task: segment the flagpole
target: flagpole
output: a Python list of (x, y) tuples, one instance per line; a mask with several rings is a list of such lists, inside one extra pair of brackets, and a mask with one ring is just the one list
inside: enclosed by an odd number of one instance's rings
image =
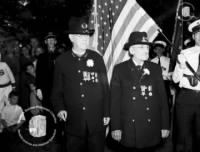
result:
[(97, 0), (95, 0), (93, 1), (94, 7), (94, 13), (93, 11), (94, 15), (94, 24), (95, 32), (93, 36), (94, 36), (93, 45), (95, 49), (95, 51), (98, 51), (98, 19), (97, 4)]
[[(176, 29), (178, 22), (177, 20), (181, 20), (181, 23), (183, 26), (183, 22), (182, 17), (179, 16), (179, 12), (181, 4), (183, 0), (179, 0), (177, 6), (175, 19), (174, 32), (172, 38), (172, 42), (174, 42), (176, 37), (176, 30), (178, 29)], [(172, 55), (173, 48), (171, 49), (171, 53)], [(183, 42), (180, 43), (183, 44)]]

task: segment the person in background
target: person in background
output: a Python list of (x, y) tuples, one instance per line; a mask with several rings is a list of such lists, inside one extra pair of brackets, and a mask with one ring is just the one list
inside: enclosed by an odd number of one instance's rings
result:
[(35, 36), (31, 36), (30, 39), (31, 51), (31, 55), (34, 59), (36, 55), (36, 49), (40, 46), (40, 42), (38, 38)]
[(11, 152), (18, 151), (19, 145), (21, 143), (21, 139), (20, 141), (17, 131), (22, 125), (25, 121), (25, 118), (24, 113), (22, 109), (18, 104), (18, 91), (17, 93), (14, 89), (13, 91), (11, 91), (8, 97), (4, 96), (3, 100), (7, 100), (5, 102), (7, 103), (0, 113), (0, 122), (1, 132), (0, 134), (1, 138), (0, 140), (2, 141), (1, 143), (1, 147), (5, 147), (5, 149), (4, 148), (1, 150), (5, 150), (6, 149), (6, 152)]
[(108, 124), (110, 119), (109, 116), (109, 86), (108, 82), (106, 68), (102, 56), (96, 52), (88, 49), (90, 37), (94, 31), (88, 28), (88, 22), (87, 17), (71, 17), (69, 24), (69, 29), (68, 31), (70, 40), (73, 44), (71, 51), (67, 51), (58, 57), (56, 61), (54, 75), (54, 80), (52, 94), (52, 98), (51, 98), (55, 112), (60, 120), (64, 120), (65, 130), (65, 136), (66, 138), (64, 142), (67, 151), (72, 152), (103, 152), (105, 144), (105, 128)]
[(165, 83), (165, 85), (167, 93), (168, 101), (170, 109), (171, 109), (172, 105), (172, 98), (173, 100), (171, 92), (175, 92), (174, 91), (172, 87), (172, 72), (169, 72), (170, 60), (170, 58), (169, 57), (165, 55), (167, 50), (167, 43), (165, 41), (157, 39), (157, 40), (154, 41), (153, 46), (153, 51), (156, 55), (152, 60), (151, 58), (151, 62), (153, 62), (157, 64), (161, 67), (162, 71), (162, 76)]
[(56, 36), (53, 32), (49, 32), (45, 38), (46, 49), (45, 49), (44, 53), (43, 53), (38, 57), (36, 67), (36, 84), (37, 92), (38, 96), (42, 96), (42, 98), (43, 106), (51, 110), (52, 110), (52, 106), (50, 102), (50, 97), (52, 86), (53, 78), (54, 66), (56, 58), (56, 45), (57, 43)]
[(2, 61), (2, 56), (0, 52), (0, 113), (2, 109), (5, 105), (6, 104), (4, 100), (3, 99), (4, 95), (6, 97), (8, 97), (9, 93), (15, 88), (15, 79), (13, 74), (10, 68), (7, 64), (7, 63)]
[(196, 152), (200, 151), (200, 99), (200, 78), (199, 80), (200, 74), (200, 19), (197, 19), (188, 26), (188, 30), (192, 33), (192, 36), (195, 42), (195, 45), (181, 51), (177, 58), (177, 62), (172, 77), (174, 82), (178, 84), (180, 89), (175, 102), (175, 128), (176, 148), (176, 152)]
[(121, 144), (123, 148), (122, 152), (154, 152), (160, 143), (162, 138), (167, 138), (169, 135), (169, 111), (166, 92), (162, 76), (162, 72), (161, 67), (154, 63), (147, 61), (149, 58), (149, 51), (151, 43), (147, 40), (147, 33), (145, 32), (134, 31), (130, 35), (128, 42), (124, 46), (124, 50), (127, 50), (130, 56), (129, 60), (116, 65), (115, 65), (112, 76), (111, 81), (111, 96), (111, 135), (113, 139), (117, 141)]

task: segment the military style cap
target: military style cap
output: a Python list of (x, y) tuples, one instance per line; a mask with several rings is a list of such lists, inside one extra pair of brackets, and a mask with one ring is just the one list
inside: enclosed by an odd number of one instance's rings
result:
[(147, 38), (147, 34), (148, 33), (144, 32), (135, 31), (131, 33), (129, 37), (128, 41), (124, 46), (124, 50), (129, 50), (129, 47), (133, 45), (142, 44), (147, 45), (151, 45), (150, 41), (149, 43)]
[(88, 21), (88, 17), (82, 16), (84, 17), (76, 17), (72, 16), (69, 20), (68, 24), (68, 28), (67, 33), (70, 34), (79, 34), (88, 35), (92, 35), (94, 33), (94, 29), (89, 29)]
[(195, 33), (199, 31), (200, 31), (200, 19), (199, 19), (197, 20), (196, 20), (189, 25), (188, 30), (191, 32)]
[(46, 39), (55, 38), (56, 40), (56, 35), (52, 32), (48, 32), (46, 36), (45, 37), (45, 41)]
[(165, 48), (167, 47), (167, 43), (165, 41), (161, 40), (157, 40), (155, 41), (154, 41), (153, 45), (155, 46), (153, 47), (159, 46)]

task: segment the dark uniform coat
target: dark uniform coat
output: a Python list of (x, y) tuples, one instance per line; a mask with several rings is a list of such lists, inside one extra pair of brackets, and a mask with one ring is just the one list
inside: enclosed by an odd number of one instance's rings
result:
[(115, 66), (111, 82), (111, 131), (118, 130), (122, 130), (122, 138), (121, 142), (124, 146), (131, 147), (142, 148), (154, 146), (160, 142), (161, 138), (161, 129), (169, 129), (169, 113), (166, 95), (166, 91), (164, 85), (162, 77), (161, 68), (157, 65), (153, 63), (146, 61), (144, 63), (142, 69), (138, 70), (132, 60), (129, 60)]
[(37, 89), (41, 89), (43, 97), (43, 105), (44, 107), (52, 109), (52, 105), (50, 103), (49, 98), (51, 93), (53, 77), (54, 67), (54, 65), (56, 57), (55, 53), (51, 53), (46, 51), (45, 53), (41, 54), (38, 58), (36, 66), (36, 85)]
[(85, 54), (81, 57), (76, 56), (72, 51), (68, 51), (59, 57), (56, 62), (55, 69), (53, 89), (52, 96), (52, 101), (56, 114), (61, 110), (67, 110), (66, 133), (77, 136), (83, 136), (85, 132), (85, 125), (87, 124), (90, 135), (91, 134), (104, 129), (103, 122), (103, 117), (109, 116), (109, 87), (108, 83), (106, 70), (102, 56), (95, 52), (88, 49)]

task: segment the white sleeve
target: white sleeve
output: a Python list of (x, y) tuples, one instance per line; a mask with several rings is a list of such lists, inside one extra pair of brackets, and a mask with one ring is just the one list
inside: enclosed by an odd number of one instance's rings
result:
[(183, 73), (184, 69), (181, 69), (178, 63), (177, 63), (175, 67), (175, 69), (172, 76), (172, 80), (176, 83), (178, 83), (179, 81), (179, 84), (183, 76)]
[(5, 66), (5, 69), (10, 80), (13, 85), (15, 83), (15, 79), (13, 74), (9, 66), (5, 63), (4, 62)]

